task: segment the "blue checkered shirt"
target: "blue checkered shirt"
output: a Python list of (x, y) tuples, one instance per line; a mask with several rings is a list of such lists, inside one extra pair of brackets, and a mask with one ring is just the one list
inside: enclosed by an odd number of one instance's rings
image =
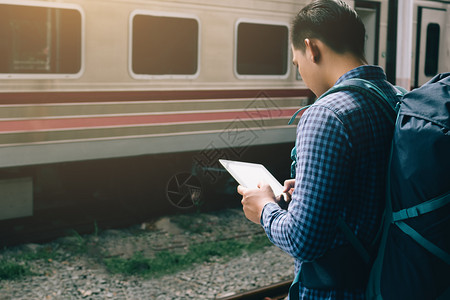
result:
[[(377, 232), (385, 201), (385, 177), (393, 130), (393, 126), (380, 109), (373, 101), (354, 91), (339, 91), (322, 98), (309, 108), (300, 119), (297, 129), (296, 147), (297, 151), (296, 181), (291, 203), (286, 211), (273, 202), (265, 205), (261, 218), (261, 222), (267, 235), (272, 242), (295, 259), (296, 274), (300, 269), (302, 262), (312, 261), (321, 256), (327, 251), (348, 242), (337, 227), (337, 218), (342, 217), (362, 242), (368, 244), (372, 242)], [(350, 78), (361, 78), (371, 81), (384, 91), (388, 97), (395, 98), (395, 90), (387, 81), (383, 70), (376, 66), (361, 66), (344, 74), (335, 84)], [(316, 290), (303, 287), (300, 282), (300, 299), (364, 299), (364, 292), (360, 290)]]

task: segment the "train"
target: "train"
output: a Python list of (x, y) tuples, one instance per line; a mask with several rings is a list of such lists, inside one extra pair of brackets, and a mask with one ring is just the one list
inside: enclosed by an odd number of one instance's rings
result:
[[(26, 224), (62, 224), (71, 218), (99, 218), (98, 213), (107, 211), (111, 218), (120, 218), (129, 213), (137, 218), (204, 207), (228, 206), (238, 203), (235, 190), (236, 185), (218, 164), (218, 158), (262, 162), (281, 180), (289, 176), (290, 151), (295, 139), (295, 125), (288, 125), (288, 120), (297, 109), (313, 102), (314, 97), (291, 62), (289, 34), (291, 19), (309, 0), (299, 0), (0, 0), (0, 223), (10, 231), (19, 234)], [(419, 86), (436, 74), (450, 69), (450, 1), (355, 0), (350, 1), (366, 25), (366, 56), (369, 63), (383, 66), (390, 81), (411, 88)]]

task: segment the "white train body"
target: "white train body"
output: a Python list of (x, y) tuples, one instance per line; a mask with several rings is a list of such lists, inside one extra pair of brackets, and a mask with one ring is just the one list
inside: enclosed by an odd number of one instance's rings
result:
[[(294, 143), (296, 126), (288, 126), (287, 122), (294, 111), (311, 100), (312, 96), (291, 63), (289, 32), (290, 23), (296, 12), (310, 1), (288, 0), (62, 0), (55, 1), (0, 0), (0, 168), (6, 176), (0, 177), (0, 193), (6, 195), (0, 202), (0, 220), (33, 215), (33, 195), (40, 190), (39, 181), (32, 175), (12, 176), (27, 167), (71, 162), (187, 152), (198, 152), (229, 148), (244, 149), (248, 147)], [(450, 5), (444, 1), (414, 1), (411, 23), (411, 35), (410, 86), (418, 86), (437, 73), (450, 70)], [(349, 1), (361, 15), (367, 27), (367, 54), (369, 62), (392, 70), (392, 31), (389, 0), (375, 1)]]

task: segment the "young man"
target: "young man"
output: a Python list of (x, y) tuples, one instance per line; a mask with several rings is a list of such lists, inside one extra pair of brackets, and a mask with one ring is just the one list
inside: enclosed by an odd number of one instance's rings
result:
[[(340, 91), (323, 97), (307, 110), (300, 119), (297, 130), (296, 145), (296, 179), (285, 181), (285, 191), (290, 193), (292, 199), (287, 210), (280, 209), (270, 187), (262, 182), (258, 189), (249, 189), (239, 186), (237, 191), (243, 196), (242, 203), (246, 217), (256, 223), (260, 223), (273, 243), (295, 258), (296, 274), (301, 269), (298, 294), (300, 299), (362, 299), (368, 272), (362, 266), (361, 260), (337, 226), (339, 219), (343, 220), (364, 244), (368, 245), (375, 239), (385, 201), (385, 177), (393, 129), (393, 125), (378, 106), (370, 99), (359, 93), (351, 91)], [(364, 56), (365, 28), (353, 9), (340, 0), (317, 0), (303, 8), (294, 20), (291, 33), (293, 60), (305, 83), (318, 97), (334, 85), (350, 78), (362, 78), (372, 82), (385, 92), (387, 96), (395, 100), (395, 90), (386, 80), (386, 76), (381, 68), (367, 65)], [(316, 271), (322, 269), (337, 273), (336, 278), (328, 282)]]

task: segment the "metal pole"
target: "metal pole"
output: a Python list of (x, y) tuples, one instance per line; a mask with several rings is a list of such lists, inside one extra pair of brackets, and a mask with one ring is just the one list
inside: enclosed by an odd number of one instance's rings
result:
[(398, 0), (397, 33), (397, 45), (396, 60), (397, 58), (396, 67), (396, 84), (408, 90), (411, 88), (411, 75), (412, 53), (413, 12), (413, 1), (409, 0)]

